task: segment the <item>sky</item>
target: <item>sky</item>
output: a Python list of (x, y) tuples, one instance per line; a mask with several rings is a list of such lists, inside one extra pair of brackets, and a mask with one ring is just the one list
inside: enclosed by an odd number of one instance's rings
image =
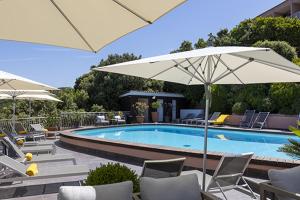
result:
[(105, 59), (110, 54), (120, 54), (128, 52), (147, 57), (166, 54), (173, 50), (178, 48), (182, 41), (188, 40), (194, 43), (200, 38), (207, 39), (208, 33), (215, 33), (224, 28), (231, 29), (244, 19), (253, 18), (281, 2), (283, 0), (220, 0), (216, 1), (208, 0), (187, 0), (187, 2), (161, 18), (153, 24), (138, 30), (121, 38), (107, 46), (95, 54), (90, 52), (44, 45), (0, 40), (0, 70), (15, 74), (56, 87), (72, 87), (76, 79), (83, 74), (88, 73), (91, 65), (97, 65), (101, 59)]

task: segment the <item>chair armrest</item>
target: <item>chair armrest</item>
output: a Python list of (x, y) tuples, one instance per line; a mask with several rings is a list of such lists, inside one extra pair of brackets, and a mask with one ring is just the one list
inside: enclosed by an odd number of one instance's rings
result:
[(277, 195), (287, 197), (297, 200), (300, 200), (300, 194), (298, 193), (289, 192), (280, 188), (274, 186), (269, 182), (263, 182), (265, 183), (260, 183), (260, 194), (261, 200), (266, 200), (267, 198), (266, 192), (268, 192), (272, 194), (272, 199), (274, 199), (276, 194)]

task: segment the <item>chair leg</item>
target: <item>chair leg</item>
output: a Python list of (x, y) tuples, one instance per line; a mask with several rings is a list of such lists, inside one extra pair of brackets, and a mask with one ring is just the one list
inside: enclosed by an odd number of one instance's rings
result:
[(216, 183), (222, 194), (226, 200), (228, 200), (222, 188), (218, 182), (219, 181), (214, 182)]
[(241, 179), (244, 183), (244, 185), (243, 186), (247, 188), (250, 192), (253, 198), (253, 199), (257, 199), (257, 198), (254, 193), (253, 191), (246, 181), (242, 176)]

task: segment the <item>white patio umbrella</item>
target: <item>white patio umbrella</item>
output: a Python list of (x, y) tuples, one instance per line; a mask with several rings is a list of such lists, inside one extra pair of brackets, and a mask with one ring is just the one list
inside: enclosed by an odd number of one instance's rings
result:
[[(19, 76), (7, 72), (1, 71), (0, 72), (0, 93), (5, 94), (11, 95), (13, 99), (13, 101), (15, 97), (25, 93), (23, 92), (25, 91), (33, 93), (41, 92), (41, 90), (58, 90), (57, 88), (44, 84)], [(15, 124), (15, 104), (13, 104), (13, 117), (12, 119), (13, 123), (13, 127)], [(0, 4), (2, 3), (1, 1)]]
[(9, 94), (4, 92), (2, 94), (0, 90), (0, 99), (9, 99), (13, 100), (13, 115), (15, 115), (15, 110), (16, 100), (28, 100), (29, 102), (29, 116), (31, 116), (31, 102), (34, 101), (38, 100), (43, 101), (49, 101), (62, 102), (62, 101), (55, 97), (56, 96), (46, 91), (37, 91), (33, 92), (29, 91), (23, 91), (23, 94), (20, 90), (19, 95), (12, 95), (17, 93), (16, 92), (15, 90), (14, 92)]
[(203, 157), (203, 189), (205, 189), (205, 180), (206, 168), (207, 148), (208, 126), (208, 117), (210, 101), (210, 86), (214, 84), (248, 84), (263, 83), (286, 82), (300, 82), (300, 67), (287, 60), (272, 50), (268, 48), (238, 47), (210, 47), (202, 49), (147, 58), (103, 67), (95, 68), (95, 70), (122, 74), (140, 77), (148, 79), (153, 79), (189, 85), (203, 84), (205, 88), (206, 105), (205, 112), (205, 127)]
[(54, 45), (91, 51), (95, 52), (117, 39), (135, 30), (150, 24), (165, 14), (186, 1), (187, 0), (169, 0), (165, 1), (157, 0), (138, 0), (136, 1), (130, 0), (60, 0), (5, 0), (0, 2), (0, 38), (7, 40), (22, 41)]
[[(19, 76), (7, 72), (1, 71), (0, 72), (0, 90), (57, 90), (57, 88), (44, 84)], [(0, 3), (1, 5), (1, 1)]]

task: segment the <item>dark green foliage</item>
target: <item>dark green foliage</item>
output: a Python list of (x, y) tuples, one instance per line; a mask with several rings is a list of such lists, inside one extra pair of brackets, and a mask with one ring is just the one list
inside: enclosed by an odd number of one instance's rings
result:
[[(142, 79), (137, 77), (121, 75), (117, 74), (100, 72), (96, 71), (93, 71), (89, 73), (84, 75), (77, 79), (74, 88), (77, 90), (82, 90), (86, 91), (89, 97), (88, 101), (85, 108), (86, 110), (90, 110), (90, 107), (94, 104), (102, 105), (106, 110), (119, 110), (119, 96), (124, 93), (130, 90), (135, 90), (158, 91), (162, 91), (163, 82), (159, 81)], [(102, 59), (97, 67), (99, 67), (114, 64), (134, 60), (142, 58), (138, 57), (132, 54), (125, 54), (119, 55), (115, 54), (113, 55), (109, 55), (107, 59)]]
[(252, 45), (255, 47), (265, 47), (273, 49), (274, 51), (291, 61), (294, 61), (292, 60), (296, 59), (297, 55), (295, 48), (289, 45), (287, 42), (283, 41), (271, 41), (266, 40), (262, 41), (259, 41)]
[(300, 46), (300, 20), (296, 18), (270, 17), (265, 18), (259, 17), (253, 19), (249, 19), (242, 22), (231, 31), (231, 36), (237, 40), (241, 45), (246, 46), (250, 46), (258, 41), (270, 40), (271, 41), (285, 41), (298, 49)]
[(232, 109), (232, 113), (238, 114), (242, 115), (244, 113), (247, 108), (247, 104), (246, 104), (242, 102), (237, 102), (233, 105)]
[(110, 163), (106, 164), (101, 164), (101, 166), (96, 168), (95, 170), (91, 170), (88, 175), (87, 179), (85, 181), (85, 185), (92, 186), (96, 185), (100, 185), (116, 183), (127, 181), (132, 181), (133, 183), (133, 191), (134, 193), (139, 192), (139, 183), (138, 176), (135, 171), (132, 170), (125, 166), (118, 163)]
[(284, 146), (279, 148), (278, 151), (280, 152), (284, 152), (288, 154), (288, 155), (298, 159), (300, 158), (300, 143), (292, 139), (289, 139), (290, 144), (285, 144)]

